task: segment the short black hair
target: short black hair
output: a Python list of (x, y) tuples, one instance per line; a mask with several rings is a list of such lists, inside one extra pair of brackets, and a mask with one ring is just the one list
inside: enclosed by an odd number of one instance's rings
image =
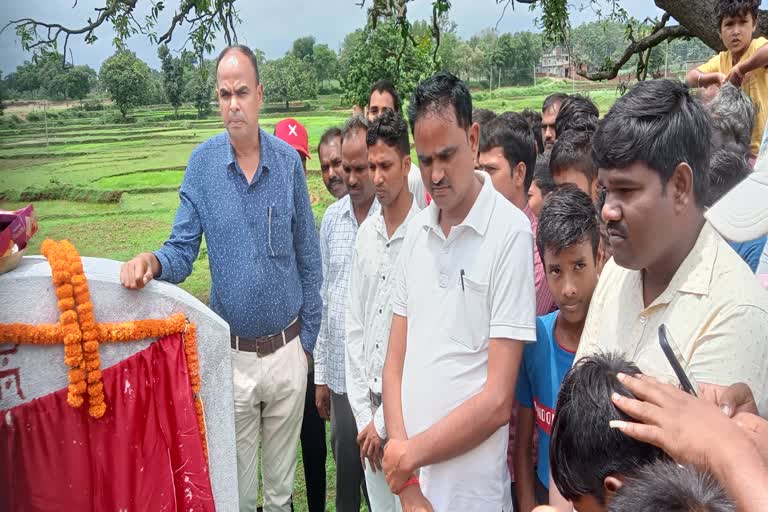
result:
[(722, 22), (725, 17), (729, 17), (744, 16), (751, 13), (754, 22), (757, 22), (758, 14), (761, 0), (718, 0), (715, 9), (718, 25), (718, 29), (722, 29)]
[(393, 98), (394, 108), (395, 112), (402, 114), (402, 104), (401, 99), (397, 92), (393, 83), (387, 79), (383, 79), (374, 83), (370, 88), (368, 97), (370, 102), (370, 98), (373, 92), (388, 93)]
[(729, 191), (748, 176), (751, 171), (747, 160), (748, 156), (748, 150), (737, 144), (730, 144), (722, 148), (715, 151), (712, 155), (709, 168), (709, 194), (706, 206), (711, 207)]
[(446, 71), (442, 71), (420, 82), (411, 96), (407, 110), (411, 131), (413, 133), (416, 121), (426, 114), (441, 113), (450, 106), (453, 110), (458, 126), (467, 131), (472, 124), (472, 97), (465, 83), (454, 75)]
[(256, 80), (256, 84), (260, 84), (260, 75), (258, 65), (258, 59), (252, 50), (248, 46), (240, 44), (229, 46), (223, 49), (218, 56), (216, 62), (216, 71), (221, 61), (226, 55), (232, 51), (237, 51), (245, 55), (249, 60), (254, 68)]
[(555, 123), (555, 130), (558, 137), (570, 129), (589, 129), (590, 126), (595, 126), (599, 117), (599, 109), (591, 99), (580, 94), (574, 94), (566, 97), (562, 102)]
[(716, 479), (709, 473), (700, 471), (689, 465), (682, 466), (671, 460), (660, 460), (640, 468), (632, 477), (625, 480), (616, 494), (612, 498), (607, 512), (735, 512), (736, 508)]
[(522, 112), (523, 117), (527, 120), (532, 130), (537, 149), (539, 154), (544, 153), (544, 146), (541, 129), (542, 123), (542, 115), (539, 113), (526, 108)]
[(395, 148), (402, 157), (410, 154), (410, 146), (408, 132), (408, 127), (405, 121), (399, 113), (385, 110), (385, 112), (374, 120), (370, 125), (367, 132), (366, 142), (368, 147), (375, 145), (379, 140), (388, 146)]
[(321, 136), (318, 144), (317, 149), (318, 154), (319, 154), (321, 146), (331, 143), (335, 138), (341, 139), (341, 128), (335, 127), (328, 128)]
[(533, 178), (533, 180), (541, 192), (542, 197), (545, 197), (557, 188), (552, 178), (549, 167), (551, 151), (547, 151), (537, 157)]
[(597, 177), (597, 171), (592, 159), (592, 140), (593, 132), (589, 130), (568, 130), (561, 135), (559, 134), (551, 151), (550, 168), (553, 177), (560, 171), (571, 166), (576, 169), (586, 176), (590, 185)]
[(566, 375), (560, 389), (551, 433), (550, 448), (550, 467), (553, 480), (562, 496), (571, 501), (579, 497), (590, 495), (605, 504), (604, 481), (606, 477), (619, 475), (629, 477), (646, 464), (666, 457), (660, 448), (637, 441), (608, 425), (611, 420), (633, 421), (628, 416), (616, 408), (611, 399), (614, 392), (627, 397), (635, 397), (616, 377), (619, 372), (629, 375), (637, 375), (641, 373), (637, 366), (627, 361), (621, 355), (609, 353), (592, 355), (580, 359)]
[(558, 188), (544, 200), (538, 222), (538, 229), (536, 237), (536, 243), (542, 262), (545, 262), (544, 252), (548, 248), (556, 254), (569, 247), (587, 240), (591, 243), (593, 255), (596, 259), (600, 240), (599, 225), (595, 208), (590, 197), (580, 189), (571, 184), (566, 184)]
[(703, 206), (708, 196), (708, 173), (711, 133), (710, 118), (704, 107), (691, 93), (688, 87), (678, 80), (659, 79), (640, 82), (631, 88), (629, 92), (617, 100), (600, 124), (592, 140), (593, 148), (593, 160), (597, 168), (610, 169), (623, 169), (637, 162), (642, 162), (659, 174), (662, 185), (666, 184), (680, 163), (685, 162), (692, 168), (695, 200), (698, 206)]
[(479, 108), (481, 109), (474, 109), (472, 113), (472, 122), (479, 124), (481, 128), (497, 116), (493, 111), (486, 109)]
[(561, 104), (567, 97), (568, 99), (568, 94), (557, 92), (559, 93), (553, 93), (546, 97), (543, 103), (542, 108), (542, 113), (546, 113), (549, 109), (553, 107), (557, 104)]
[(495, 147), (501, 147), (505, 158), (512, 169), (517, 163), (523, 161), (526, 166), (524, 181), (524, 186), (526, 193), (530, 186), (533, 176), (536, 160), (536, 154), (534, 144), (533, 134), (529, 124), (520, 114), (510, 112), (498, 116), (490, 121), (480, 132), (479, 152), (486, 152)]

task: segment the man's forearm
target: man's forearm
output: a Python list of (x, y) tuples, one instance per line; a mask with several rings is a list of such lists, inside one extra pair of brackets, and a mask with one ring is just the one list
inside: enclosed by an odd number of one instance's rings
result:
[(511, 408), (509, 402), (493, 395), (487, 388), (467, 400), (441, 420), (427, 430), (410, 439), (406, 465), (415, 469), (448, 460), (474, 449), (500, 428), (509, 422)]
[(727, 493), (736, 504), (738, 512), (755, 512), (768, 510), (768, 469), (751, 441), (746, 438), (729, 440), (718, 448), (711, 462), (711, 471), (725, 489)]
[(383, 387), (382, 391), (384, 414), (386, 429), (389, 438), (403, 440), (407, 438), (402, 411), (402, 398), (401, 394), (402, 376), (402, 365), (401, 363), (399, 373), (395, 367), (395, 363), (390, 361), (388, 357), (383, 370)]
[(525, 512), (529, 512), (536, 506), (535, 495), (534, 470), (532, 462), (532, 455), (530, 450), (520, 450), (516, 447), (513, 461), (515, 472), (515, 489), (521, 511)]

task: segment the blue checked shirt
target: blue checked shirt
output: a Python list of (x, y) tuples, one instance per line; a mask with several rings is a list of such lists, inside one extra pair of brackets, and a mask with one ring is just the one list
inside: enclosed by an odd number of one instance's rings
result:
[(302, 324), (300, 338), (305, 351), (312, 353), (317, 339), (322, 313), (321, 295), (322, 271), (319, 244), (302, 165), (296, 150), (260, 129), (260, 162), (252, 183), (248, 183), (237, 161), (227, 132), (215, 136), (198, 146), (191, 155), (180, 190), (180, 203), (170, 237), (156, 254), (162, 267), (159, 279), (178, 284), (191, 274), (193, 263), (198, 254), (202, 235), (206, 238), (211, 277), (210, 307), (229, 324), (232, 334), (250, 338), (278, 333), (298, 317)]
[[(328, 207), (321, 225), (320, 240), (324, 281), (322, 287), (323, 306), (321, 327), (315, 354), (315, 383), (326, 385), (337, 394), (346, 393), (345, 376), (345, 353), (346, 337), (345, 320), (353, 255), (358, 230), (358, 226), (349, 194)], [(367, 217), (379, 212), (379, 203), (375, 198)]]

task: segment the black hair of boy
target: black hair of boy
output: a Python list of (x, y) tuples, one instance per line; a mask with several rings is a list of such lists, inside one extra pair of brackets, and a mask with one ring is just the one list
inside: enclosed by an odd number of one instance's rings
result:
[(414, 132), (416, 122), (421, 118), (427, 115), (436, 115), (445, 117), (447, 108), (451, 106), (458, 126), (466, 131), (472, 126), (472, 98), (469, 90), (463, 81), (451, 73), (442, 71), (420, 82), (411, 96), (407, 110), (411, 132)]
[(747, 160), (749, 153), (749, 148), (744, 148), (737, 144), (730, 144), (723, 148), (716, 150), (712, 155), (709, 168), (709, 196), (706, 206), (711, 207), (729, 191), (749, 175), (751, 170)]
[(626, 480), (614, 496), (608, 508), (608, 512), (736, 512), (736, 508), (716, 479), (709, 473), (699, 471), (690, 465), (681, 466), (671, 460), (659, 460), (642, 468), (632, 477)]
[(542, 123), (542, 114), (526, 108), (521, 113), (531, 127), (538, 152), (541, 155), (544, 151), (544, 144), (541, 131)]
[(640, 82), (633, 87), (629, 93), (618, 99), (600, 124), (592, 139), (594, 166), (599, 169), (623, 169), (641, 161), (658, 174), (664, 187), (680, 163), (685, 162), (691, 167), (693, 175), (693, 190), (697, 206), (703, 207), (708, 197), (708, 169), (710, 160), (711, 120), (703, 105), (691, 93), (688, 87), (680, 81), (660, 79)]
[(552, 178), (550, 167), (551, 151), (547, 151), (537, 157), (533, 178), (534, 183), (535, 182), (541, 193), (542, 197), (545, 197), (556, 189), (557, 187)]
[(590, 197), (577, 187), (571, 184), (564, 184), (544, 199), (539, 219), (536, 243), (541, 259), (545, 262), (545, 250), (549, 249), (556, 254), (569, 247), (585, 242), (590, 243), (596, 261), (600, 239), (599, 226), (597, 213)]
[(381, 141), (388, 146), (396, 149), (402, 158), (410, 154), (410, 147), (407, 124), (403, 118), (399, 113), (392, 111), (386, 110), (369, 125), (366, 138), (366, 143), (368, 147), (374, 146), (377, 142)]
[(532, 181), (536, 160), (536, 155), (533, 134), (529, 124), (520, 114), (509, 112), (496, 117), (480, 130), (479, 152), (483, 153), (497, 147), (501, 148), (511, 170), (520, 162), (525, 162), (526, 170), (524, 181), (524, 186), (526, 193)]
[(587, 129), (591, 126), (596, 126), (599, 115), (599, 109), (591, 99), (585, 96), (578, 94), (574, 94), (569, 96), (562, 101), (555, 123), (555, 129), (558, 138), (563, 135), (566, 131), (571, 129), (578, 130)]
[(760, 0), (718, 0), (715, 6), (715, 13), (717, 20), (718, 28), (722, 27), (722, 22), (725, 17), (730, 17), (745, 16), (751, 13), (753, 21), (757, 22), (759, 9), (761, 2)]
[(474, 109), (472, 113), (472, 122), (479, 124), (481, 128), (487, 124), (496, 117), (496, 113), (490, 110), (486, 109)]
[(586, 177), (589, 184), (591, 185), (597, 177), (597, 170), (593, 162), (592, 155), (592, 141), (593, 131), (585, 130), (567, 130), (566, 132), (558, 136), (551, 153), (550, 162), (550, 170), (553, 177), (562, 170), (573, 168), (579, 171)]
[(337, 138), (341, 139), (342, 132), (340, 128), (335, 126), (328, 128), (321, 136), (317, 148), (318, 155), (322, 146), (330, 143)]
[(383, 79), (374, 83), (370, 88), (368, 96), (369, 99), (374, 92), (384, 93), (388, 93), (393, 99), (394, 111), (398, 113), (402, 113), (402, 102), (400, 97), (396, 91), (394, 84), (389, 80)]
[(629, 375), (637, 375), (641, 373), (637, 366), (626, 361), (620, 354), (594, 354), (581, 358), (565, 376), (558, 397), (555, 416), (552, 427), (550, 447), (550, 467), (553, 480), (562, 496), (571, 501), (583, 496), (593, 496), (598, 502), (605, 504), (605, 479), (610, 476), (627, 478), (633, 476), (642, 466), (666, 457), (659, 448), (634, 440), (608, 425), (611, 420), (632, 421), (627, 415), (617, 409), (611, 400), (612, 393), (634, 398), (633, 394), (615, 377), (619, 372)]

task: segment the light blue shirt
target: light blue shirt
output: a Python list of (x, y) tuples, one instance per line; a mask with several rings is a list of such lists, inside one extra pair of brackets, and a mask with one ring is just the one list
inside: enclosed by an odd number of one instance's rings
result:
[(197, 147), (191, 155), (179, 193), (181, 201), (170, 237), (156, 254), (162, 267), (159, 279), (178, 284), (191, 274), (193, 263), (198, 256), (202, 235), (206, 238), (211, 277), (210, 307), (228, 323), (233, 335), (252, 338), (278, 333), (298, 317), (301, 322), (300, 338), (305, 351), (312, 353), (320, 327), (322, 303), (320, 293), (322, 274), (319, 243), (302, 165), (296, 150), (277, 138), (260, 130), (260, 154), (259, 167), (250, 185), (237, 161), (227, 132), (214, 136)]

